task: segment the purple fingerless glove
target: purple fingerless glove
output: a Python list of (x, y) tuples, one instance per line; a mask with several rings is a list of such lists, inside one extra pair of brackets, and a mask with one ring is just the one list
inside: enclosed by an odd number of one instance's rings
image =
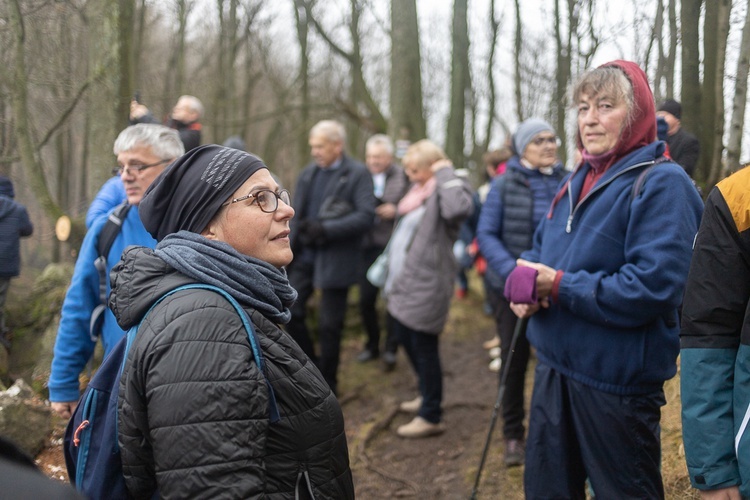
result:
[(504, 297), (510, 302), (520, 304), (533, 304), (537, 303), (536, 286), (537, 270), (529, 267), (521, 266), (516, 266), (506, 280), (504, 291)]

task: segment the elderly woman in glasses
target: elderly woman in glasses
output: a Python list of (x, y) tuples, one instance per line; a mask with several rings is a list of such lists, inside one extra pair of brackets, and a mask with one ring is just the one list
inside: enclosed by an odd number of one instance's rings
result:
[(533, 248), (522, 255), (508, 279), (511, 306), (519, 317), (528, 318), (527, 336), (538, 357), (531, 405), (525, 462), (525, 491), (527, 498), (585, 498), (585, 481), (588, 476), (596, 498), (664, 498), (660, 466), (660, 408), (665, 404), (663, 382), (675, 375), (679, 343), (678, 311), (690, 262), (692, 245), (702, 213), (701, 197), (683, 169), (664, 156), (665, 144), (656, 140), (656, 122), (653, 97), (645, 74), (635, 63), (616, 60), (585, 73), (572, 90), (572, 104), (577, 108), (578, 144), (584, 161), (569, 175), (535, 233)]
[[(517, 154), (509, 159), (506, 166), (506, 173), (495, 180), (482, 208), (477, 229), (477, 236), (481, 252), (488, 264), (488, 273), (495, 286), (488, 289), (501, 349), (501, 367), (509, 363), (502, 407), (504, 424), (505, 452), (504, 460), (507, 466), (517, 466), (523, 464), (523, 456), (525, 432), (524, 391), (527, 366), (530, 352), (529, 344), (524, 333), (518, 336), (511, 357), (510, 347), (518, 318), (510, 308), (510, 303), (501, 295), (506, 279), (516, 265), (516, 260), (522, 252), (531, 248), (534, 230), (546, 213), (563, 176), (561, 164), (557, 156), (557, 136), (552, 126), (542, 119), (532, 118), (520, 124), (513, 136), (513, 145)], [(500, 370), (501, 376), (506, 370)]]
[[(289, 307), (298, 295), (288, 282), (284, 268), (292, 259), (289, 238), (289, 222), (294, 215), (287, 190), (280, 189), (261, 159), (241, 151), (213, 145), (196, 148), (170, 165), (147, 192), (139, 208), (144, 225), (159, 243), (155, 248), (129, 247), (113, 272), (110, 305), (123, 329), (142, 322), (125, 364), (120, 390), (119, 435), (126, 485), (134, 498), (150, 498), (156, 493), (166, 498), (354, 498), (342, 412), (336, 399), (316, 367), (279, 325), (290, 321)], [(212, 284), (236, 300), (243, 310), (241, 314), (219, 292), (203, 289), (181, 290), (156, 303), (167, 292), (192, 283)], [(254, 355), (242, 317), (251, 322), (260, 352)]]

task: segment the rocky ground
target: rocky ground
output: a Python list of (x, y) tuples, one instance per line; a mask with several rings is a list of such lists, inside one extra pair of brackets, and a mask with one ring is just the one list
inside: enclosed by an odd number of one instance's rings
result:
[[(492, 320), (483, 314), (478, 283), (473, 282), (469, 297), (454, 302), (449, 323), (441, 340), (441, 355), (445, 377), (444, 420), (447, 430), (442, 436), (419, 440), (404, 440), (395, 435), (396, 427), (409, 421), (411, 416), (398, 412), (398, 403), (416, 397), (416, 381), (404, 355), (400, 352), (398, 366), (393, 372), (385, 373), (378, 362), (359, 364), (355, 359), (361, 346), (355, 312), (349, 315), (347, 335), (343, 345), (340, 388), (342, 407), (345, 415), (351, 461), (358, 499), (426, 498), (447, 499), (469, 499), (472, 492), (497, 393), (497, 375), (487, 369), (489, 358), (480, 344), (493, 336)], [(680, 434), (678, 381), (674, 378), (666, 387), (668, 403), (663, 412), (663, 470), (668, 499), (696, 498), (687, 480)], [(502, 463), (503, 445), (499, 421), (491, 442), (476, 499), (522, 499), (523, 467), (507, 469)], [(58, 421), (48, 446), (38, 457), (39, 464), (49, 476), (65, 480), (60, 439), (64, 423)], [(531, 369), (528, 380), (531, 385)]]

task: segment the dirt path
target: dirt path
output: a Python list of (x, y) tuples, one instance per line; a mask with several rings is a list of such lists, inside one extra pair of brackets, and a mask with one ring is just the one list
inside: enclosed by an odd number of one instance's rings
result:
[[(363, 341), (357, 334), (348, 333), (343, 345), (340, 378), (341, 402), (345, 417), (352, 467), (358, 499), (373, 500), (402, 498), (469, 499), (497, 394), (497, 375), (487, 370), (489, 359), (481, 344), (494, 334), (493, 321), (483, 314), (479, 291), (472, 283), (472, 291), (466, 299), (454, 302), (449, 322), (441, 340), (441, 356), (444, 374), (444, 421), (447, 431), (440, 436), (418, 440), (407, 440), (397, 437), (394, 429), (410, 420), (411, 416), (397, 411), (399, 402), (416, 397), (416, 379), (403, 353), (399, 353), (398, 366), (393, 372), (385, 373), (378, 362), (360, 364), (354, 361)], [(687, 481), (680, 434), (678, 381), (674, 378), (665, 388), (668, 403), (663, 412), (663, 472), (668, 499), (698, 498)], [(512, 500), (522, 499), (523, 467), (506, 469), (502, 462), (501, 421), (497, 423), (476, 498)], [(65, 477), (59, 438), (63, 426), (61, 422), (47, 449), (38, 459), (47, 474), (58, 479)], [(356, 312), (347, 318), (348, 332), (358, 331)], [(530, 393), (531, 369), (526, 390)]]

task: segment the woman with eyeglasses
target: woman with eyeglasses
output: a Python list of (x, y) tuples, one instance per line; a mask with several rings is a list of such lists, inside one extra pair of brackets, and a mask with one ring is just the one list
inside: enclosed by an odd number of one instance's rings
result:
[(523, 465), (525, 432), (524, 423), (524, 388), (530, 349), (524, 333), (519, 336), (511, 356), (510, 347), (518, 318), (510, 308), (510, 304), (501, 293), (508, 275), (516, 266), (516, 260), (522, 252), (531, 248), (534, 231), (544, 216), (555, 194), (563, 175), (562, 166), (557, 156), (558, 139), (552, 126), (542, 119), (532, 118), (520, 123), (513, 137), (513, 144), (516, 154), (506, 163), (506, 173), (494, 181), (481, 212), (477, 230), (477, 237), (481, 252), (488, 264), (488, 271), (499, 286), (490, 290), (497, 333), (500, 339), (501, 376), (509, 359), (510, 363), (502, 405), (505, 446), (504, 462), (508, 466)]
[[(355, 498), (342, 413), (337, 400), (316, 367), (279, 325), (290, 321), (289, 307), (298, 295), (288, 282), (284, 268), (292, 259), (288, 225), (294, 214), (288, 191), (280, 189), (261, 159), (239, 150), (213, 145), (195, 148), (167, 168), (148, 190), (139, 208), (145, 228), (159, 241), (155, 249), (130, 247), (113, 271), (110, 304), (121, 326), (126, 329), (141, 323), (123, 370), (119, 398), (119, 439), (126, 485), (134, 498), (150, 498), (156, 493), (163, 498)], [(219, 291), (203, 289), (183, 289), (158, 301), (167, 293), (185, 284), (212, 284), (237, 302), (239, 310)], [(249, 338), (255, 338), (257, 353)], [(252, 330), (242, 324), (249, 320)]]

